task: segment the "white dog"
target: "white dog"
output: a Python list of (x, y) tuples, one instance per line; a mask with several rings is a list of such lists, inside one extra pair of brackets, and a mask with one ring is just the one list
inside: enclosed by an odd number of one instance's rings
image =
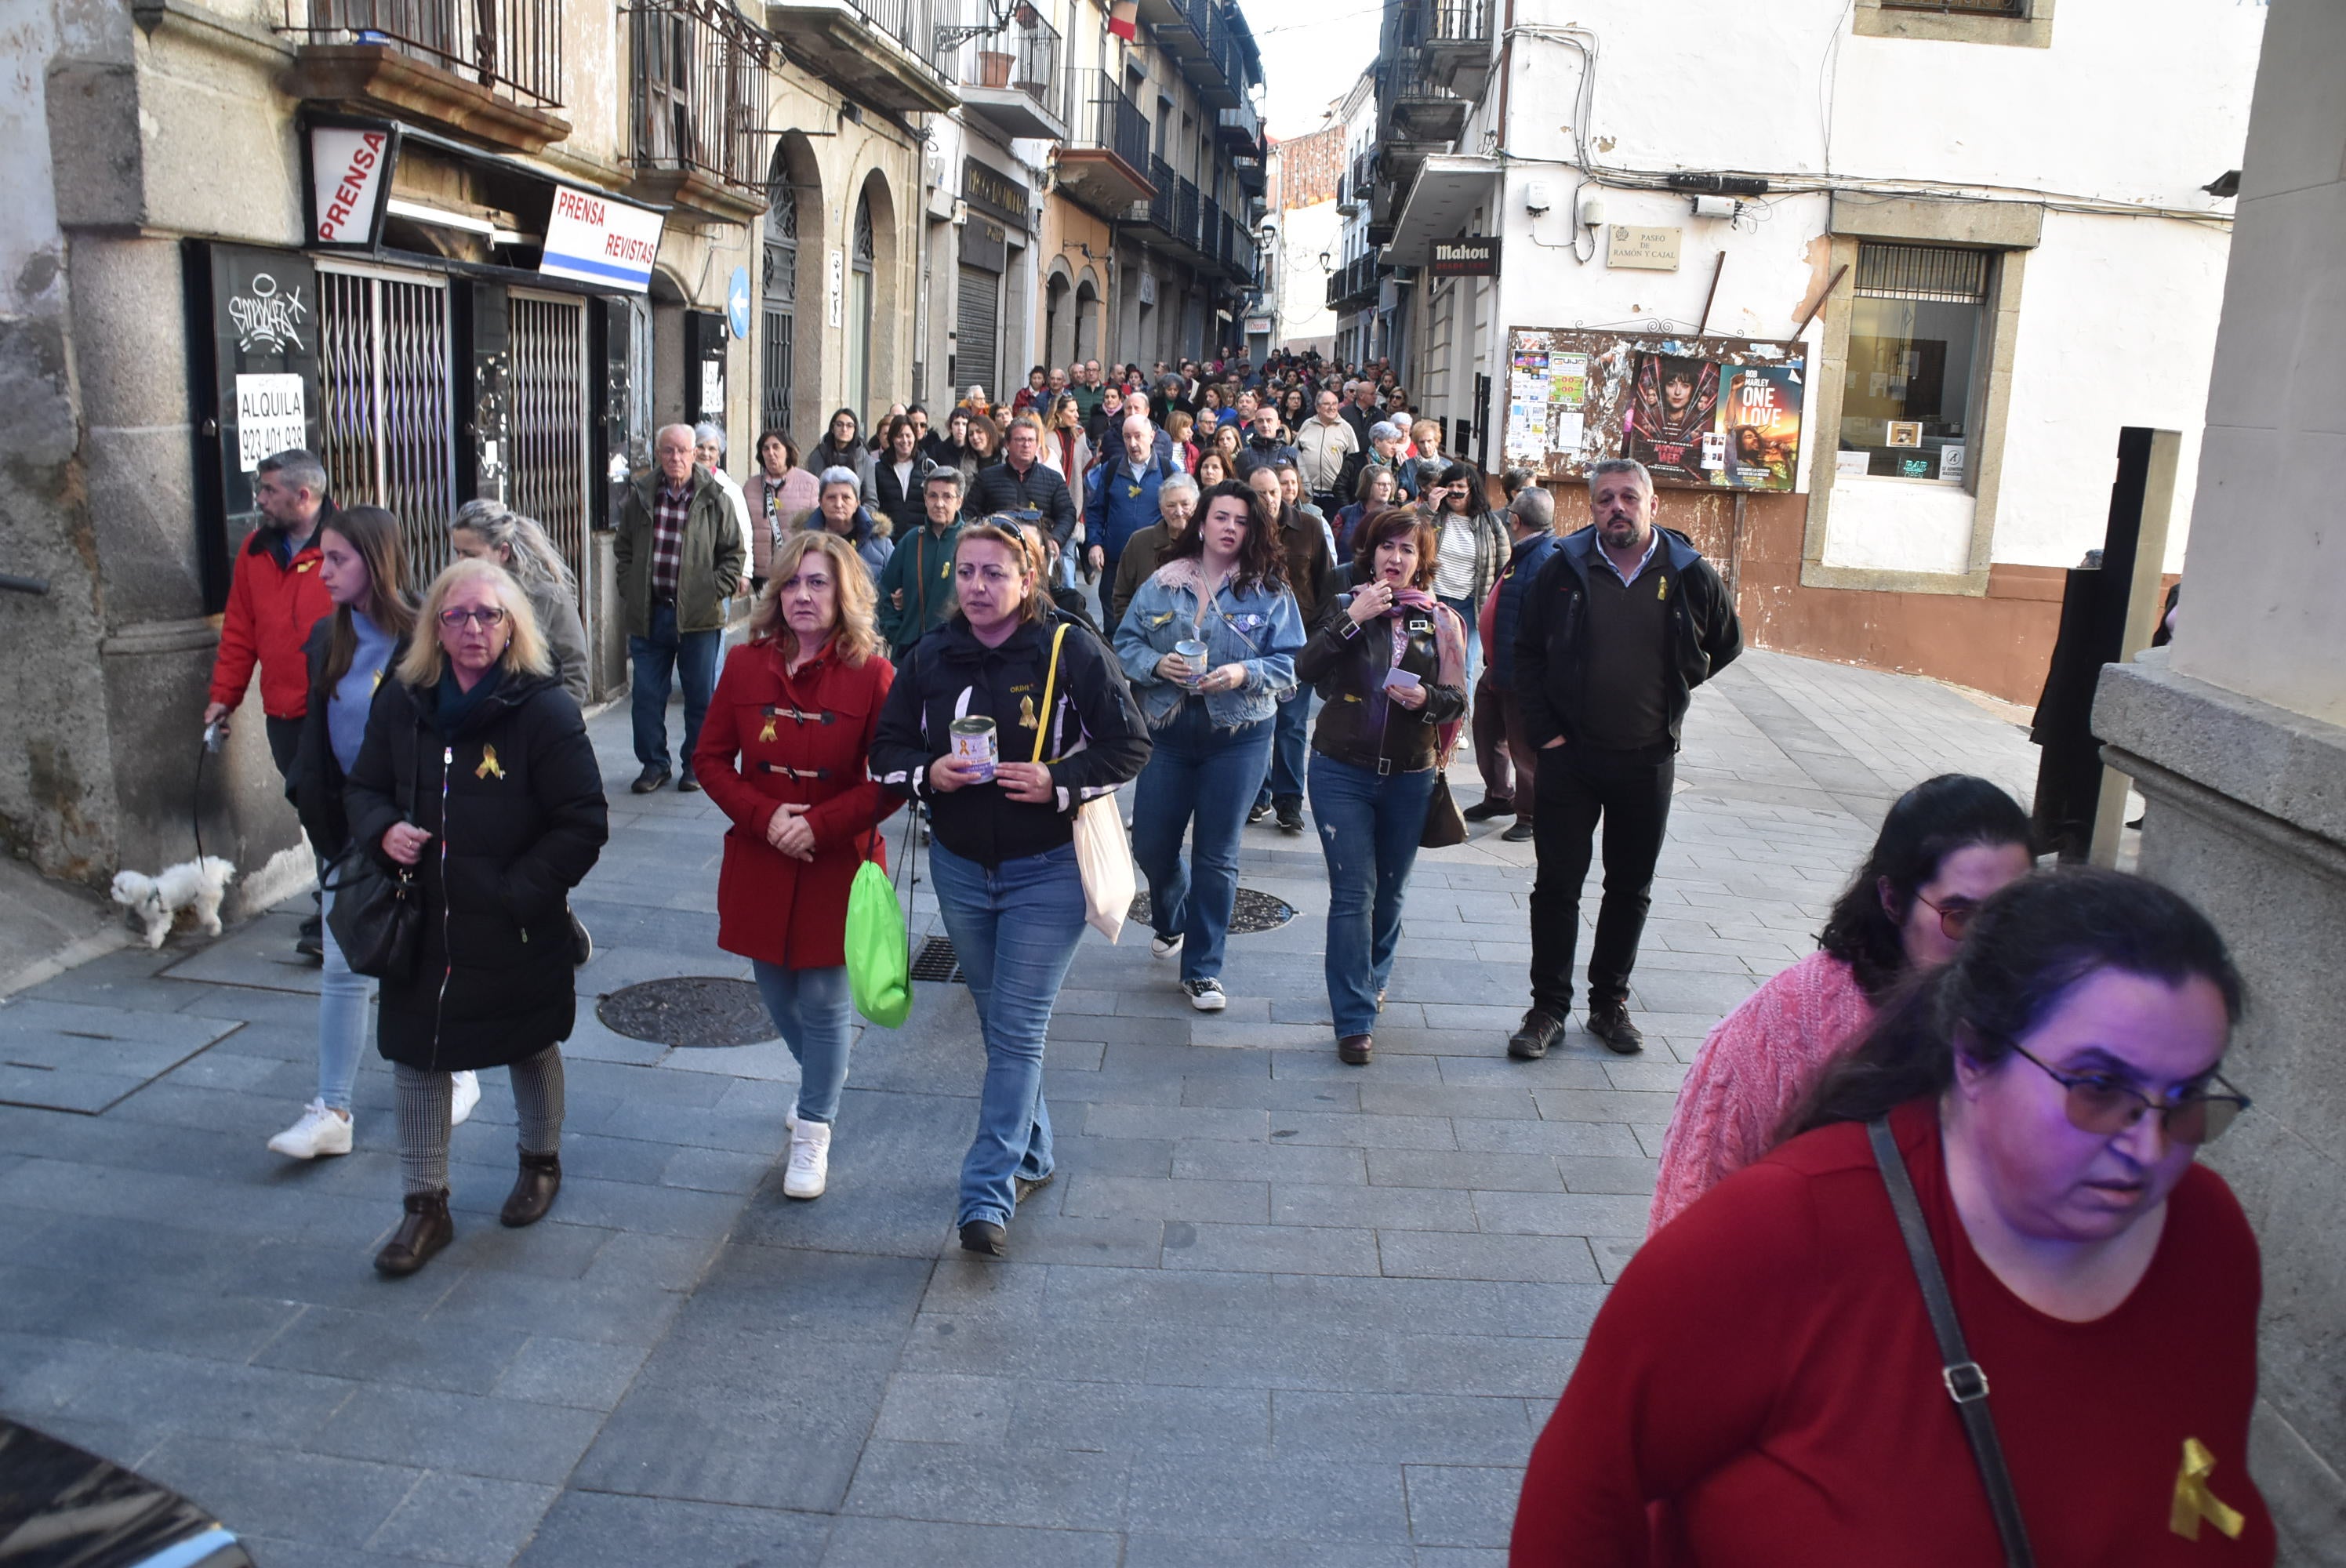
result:
[(219, 912), (224, 892), (236, 873), (235, 866), (224, 859), (206, 855), (199, 860), (169, 867), (154, 878), (130, 870), (118, 872), (112, 884), (112, 898), (136, 913), (145, 927), (146, 946), (158, 950), (170, 932), (177, 913), (187, 909), (208, 935), (218, 936), (222, 929)]

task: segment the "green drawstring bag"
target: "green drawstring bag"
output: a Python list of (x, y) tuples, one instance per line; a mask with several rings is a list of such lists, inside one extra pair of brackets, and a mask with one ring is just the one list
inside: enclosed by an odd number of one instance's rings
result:
[[(912, 1008), (909, 938), (906, 918), (891, 879), (875, 860), (867, 856), (852, 881), (847, 905), (844, 938), (845, 961), (854, 1006), (870, 1023), (892, 1029), (902, 1025)], [(880, 839), (875, 826), (871, 840), (875, 848)], [(907, 857), (913, 838), (907, 831)]]

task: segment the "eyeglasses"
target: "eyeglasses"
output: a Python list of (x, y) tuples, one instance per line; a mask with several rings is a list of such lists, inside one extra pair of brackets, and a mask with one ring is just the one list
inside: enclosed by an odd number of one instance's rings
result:
[(1976, 903), (1953, 901), (1944, 904), (1934, 903), (1917, 891), (1914, 895), (1915, 901), (1938, 914), (1943, 933), (1951, 941), (1961, 942), (1964, 937), (1969, 925), (1978, 913), (1981, 907)]
[(2213, 1095), (2201, 1091), (2186, 1094), (2172, 1101), (2156, 1101), (2106, 1073), (2071, 1074), (2057, 1071), (2016, 1044), (2015, 1052), (2066, 1088), (2065, 1112), (2073, 1127), (2096, 1136), (2113, 1136), (2133, 1126), (2144, 1115), (2157, 1113), (2166, 1136), (2174, 1143), (2198, 1145), (2216, 1140), (2252, 1104), (2218, 1074), (2211, 1080), (2233, 1093)]
[(444, 610), (438, 617), (441, 626), (452, 631), (461, 630), (468, 621), (485, 630), (493, 629), (506, 619), (506, 612), (503, 607), (492, 606), (467, 609), (458, 608)]

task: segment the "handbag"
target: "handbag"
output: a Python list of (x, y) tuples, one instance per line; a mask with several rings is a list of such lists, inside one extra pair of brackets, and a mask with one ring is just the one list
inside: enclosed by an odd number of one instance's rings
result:
[[(854, 1006), (870, 1023), (891, 1029), (901, 1026), (909, 1014), (912, 1003), (908, 921), (892, 881), (869, 850), (852, 882), (847, 904), (844, 936), (845, 962)], [(909, 809), (904, 860), (909, 862), (916, 841), (918, 809)], [(879, 827), (871, 829), (871, 842), (876, 847)]]
[(2024, 1520), (1987, 1404), (1989, 1387), (1985, 1374), (1969, 1354), (1953, 1304), (1908, 1171), (1885, 1117), (1866, 1123), (1870, 1143), (1887, 1190), (1941, 1354), (1943, 1383), (1955, 1404), (1975, 1459), (2008, 1568), (2035, 1568)]
[[(334, 895), (326, 920), (343, 961), (354, 973), (403, 983), (412, 980), (420, 951), (424, 917), (423, 891), (412, 869), (386, 870), (364, 842), (353, 841), (332, 865), (325, 889)], [(413, 820), (412, 802), (403, 802), (403, 819)]]
[(1454, 797), (1445, 773), (1453, 753), (1441, 758), (1435, 769), (1435, 779), (1419, 842), (1421, 848), (1433, 849), (1454, 846), (1464, 842), (1468, 835), (1466, 824)]
[[(1073, 844), (1086, 896), (1086, 922), (1115, 944), (1137, 890), (1128, 840), (1112, 791), (1084, 801), (1076, 810), (1073, 826)], [(1032, 761), (1041, 764), (1053, 707), (1061, 646), (1068, 629), (1064, 621), (1056, 629)]]

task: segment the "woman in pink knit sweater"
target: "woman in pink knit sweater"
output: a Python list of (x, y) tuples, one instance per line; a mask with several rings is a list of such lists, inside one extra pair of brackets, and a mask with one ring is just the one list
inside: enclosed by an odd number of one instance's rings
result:
[(1835, 903), (1816, 952), (1768, 981), (1709, 1033), (1688, 1074), (1668, 1129), (1648, 1222), (1649, 1236), (1724, 1178), (1768, 1153), (1787, 1117), (1800, 1105), (1831, 1061), (1857, 1042), (1882, 1001), (1905, 975), (1951, 960), (1972, 914), (1992, 893), (2032, 870), (2033, 837), (2029, 817), (2002, 788), (1977, 777), (1947, 774), (1917, 785), (1892, 806), (1870, 857)]

